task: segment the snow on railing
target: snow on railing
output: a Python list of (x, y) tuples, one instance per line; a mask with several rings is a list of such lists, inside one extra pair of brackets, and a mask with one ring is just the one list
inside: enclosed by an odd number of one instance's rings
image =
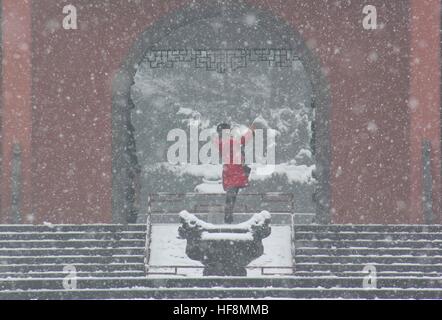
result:
[[(221, 200), (225, 199), (225, 193), (154, 193), (149, 195), (149, 206), (152, 214), (175, 214), (180, 212), (186, 210), (192, 213), (203, 213), (209, 211), (213, 212), (214, 208), (219, 208), (219, 212), (223, 212), (224, 207), (224, 203), (215, 203), (215, 200)], [(254, 213), (266, 210), (272, 213), (276, 212), (281, 213), (293, 213), (295, 209), (294, 193), (269, 192), (267, 193), (238, 193), (238, 199), (245, 198), (249, 198), (254, 201), (250, 203), (241, 203), (237, 200), (236, 208), (242, 208), (237, 212)], [(262, 204), (263, 203), (268, 205), (279, 206), (279, 208), (257, 208), (252, 205)], [(161, 207), (155, 206), (155, 204), (161, 204)], [(165, 208), (168, 203), (169, 207)]]

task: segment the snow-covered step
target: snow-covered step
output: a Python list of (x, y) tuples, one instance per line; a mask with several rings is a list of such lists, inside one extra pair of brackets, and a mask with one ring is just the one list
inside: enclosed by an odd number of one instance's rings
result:
[(299, 246), (296, 250), (296, 254), (299, 255), (317, 256), (318, 255), (322, 256), (327, 255), (335, 256), (358, 255), (367, 255), (372, 256), (374, 255), (383, 256), (442, 256), (442, 248), (385, 248), (381, 250), (378, 248), (326, 248), (303, 247), (299, 248)]
[(130, 224), (125, 226), (121, 225), (104, 224), (76, 225), (55, 225), (47, 224), (45, 225), (0, 225), (0, 232), (55, 232), (55, 231), (62, 232), (79, 232), (77, 231), (86, 232), (116, 232), (139, 231), (143, 232), (146, 231), (146, 225), (142, 224)]
[(82, 256), (78, 255), (66, 256), (59, 256), (55, 255), (55, 256), (0, 256), (0, 264), (42, 264), (55, 263), (63, 265), (73, 264), (78, 263), (100, 263), (104, 264), (112, 262), (121, 263), (138, 263), (143, 262), (144, 255), (116, 255), (102, 256), (94, 255), (96, 256), (86, 255)]
[[(332, 263), (320, 262), (316, 261), (315, 263), (306, 263), (296, 262), (296, 272), (310, 272), (323, 271), (338, 272), (363, 271), (367, 267), (367, 263)], [(382, 264), (376, 263), (370, 263), (370, 265), (375, 266), (377, 273), (382, 271), (387, 272), (414, 272), (431, 273), (435, 272), (442, 273), (442, 264), (432, 264), (410, 263), (404, 263), (399, 262), (395, 263)]]
[[(433, 271), (431, 272), (409, 271), (379, 271), (376, 273), (377, 277), (389, 277), (412, 278), (418, 277), (427, 278), (433, 278), (437, 280), (442, 279), (442, 272)], [(297, 277), (337, 277), (341, 278), (346, 277), (365, 277), (369, 273), (362, 271), (354, 271), (334, 272), (329, 270), (327, 271), (320, 271), (316, 270), (314, 271), (297, 271), (296, 274)]]
[[(140, 271), (144, 272), (144, 262), (132, 263), (119, 263), (112, 261), (105, 263), (77, 263), (73, 264), (77, 272), (97, 272)], [(43, 264), (0, 264), (0, 273), (7, 273), (28, 274), (46, 272), (62, 272), (66, 264), (57, 264), (51, 263), (47, 264), (41, 263)]]
[(105, 240), (89, 239), (86, 241), (83, 239), (78, 239), (66, 241), (67, 240), (48, 240), (26, 240), (0, 241), (0, 248), (89, 248), (93, 249), (98, 248), (108, 248), (131, 247), (144, 247), (145, 239), (141, 239), (137, 240), (133, 239), (121, 239)]
[(303, 240), (295, 239), (295, 246), (298, 248), (312, 247), (325, 248), (376, 248), (380, 249), (391, 248), (442, 248), (442, 240), (399, 240), (393, 241), (388, 239), (386, 240), (372, 240), (368, 239), (362, 240), (347, 240), (343, 239), (327, 240)]
[(404, 232), (408, 233), (431, 232), (442, 232), (442, 225), (320, 225), (311, 224), (307, 225), (295, 225), (295, 232), (311, 232), (315, 233), (328, 232), (337, 232), (341, 233), (348, 232), (374, 232), (379, 233)]
[(295, 259), (297, 263), (336, 263), (359, 264), (372, 264), (376, 263), (380, 264), (403, 263), (428, 264), (442, 264), (442, 256), (430, 256), (426, 257), (412, 256), (391, 256), (391, 257), (376, 255), (372, 255), (336, 256), (324, 255), (320, 256), (300, 255), (296, 255)]
[(442, 241), (442, 233), (394, 233), (358, 232), (347, 233), (333, 232), (316, 233), (308, 232), (301, 232), (297, 231), (295, 235), (297, 239), (301, 240), (371, 240), (398, 241), (407, 240), (405, 241), (416, 240), (423, 240), (432, 241), (437, 240)]
[(95, 239), (108, 240), (125, 238), (123, 239), (135, 239), (142, 240), (145, 236), (145, 232), (130, 231), (132, 232), (120, 232), (116, 233), (108, 232), (83, 232), (79, 231), (77, 232), (22, 232), (24, 233), (16, 232), (0, 232), (0, 240), (4, 241), (19, 240), (83, 240), (85, 241)]
[[(116, 278), (83, 278), (77, 279), (77, 289), (87, 290), (113, 288), (158, 288), (162, 287), (173, 288), (200, 288), (205, 290), (209, 290), (213, 288), (253, 288), (255, 289), (266, 288), (270, 289), (275, 288), (336, 288), (363, 288), (364, 281), (364, 277), (346, 277), (342, 278), (334, 277), (296, 277), (277, 279), (264, 279), (252, 278), (247, 281), (238, 281), (238, 279), (189, 279), (164, 282), (157, 281), (155, 282), (149, 279), (133, 277), (122, 277)], [(64, 289), (64, 278), (34, 278), (32, 279), (0, 279), (0, 291), (15, 290), (45, 290)], [(377, 277), (377, 289), (388, 288), (395, 288), (402, 289), (413, 288), (442, 289), (442, 278), (408, 277), (407, 278), (395, 277), (385, 278)]]
[[(80, 280), (84, 278), (111, 278), (134, 277), (144, 277), (145, 274), (144, 271), (135, 270), (135, 271), (130, 270), (126, 271), (119, 270), (117, 271), (106, 271), (104, 272), (101, 270), (94, 272), (77, 272), (76, 277)], [(46, 278), (50, 278), (52, 279), (57, 278), (62, 279), (67, 276), (67, 273), (60, 272), (36, 272), (34, 271), (30, 273), (15, 273), (17, 272), (0, 273), (0, 279), (27, 279)]]
[(15, 299), (113, 299), (212, 299), (216, 298), (225, 299), (258, 298), (256, 299), (275, 298), (300, 299), (402, 299), (442, 299), (442, 289), (399, 289), (395, 288), (375, 289), (372, 290), (360, 288), (334, 288), (330, 289), (318, 288), (240, 288), (214, 288), (203, 290), (199, 288), (128, 288), (106, 289), (78, 290), (29, 290), (25, 291), (21, 290), (0, 291), (0, 300)]
[(71, 256), (75, 255), (82, 256), (95, 256), (130, 255), (144, 255), (144, 248), (140, 247), (123, 247), (115, 248), (109, 247), (111, 248), (18, 248), (8, 249), (0, 248), (0, 256), (41, 256), (39, 257), (48, 256)]

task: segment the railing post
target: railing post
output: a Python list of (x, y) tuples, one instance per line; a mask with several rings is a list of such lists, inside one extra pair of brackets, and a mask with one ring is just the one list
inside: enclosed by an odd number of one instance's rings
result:
[(296, 258), (296, 253), (295, 238), (296, 240), (295, 233), (295, 222), (294, 215), (292, 212), (291, 219), (291, 243), (292, 267), (292, 271), (294, 275), (296, 271), (296, 263), (295, 256)]
[(296, 271), (296, 267), (295, 254), (296, 254), (295, 249), (296, 251), (295, 244), (295, 201), (294, 194), (291, 194), (291, 242), (292, 268), (292, 272), (294, 275)]

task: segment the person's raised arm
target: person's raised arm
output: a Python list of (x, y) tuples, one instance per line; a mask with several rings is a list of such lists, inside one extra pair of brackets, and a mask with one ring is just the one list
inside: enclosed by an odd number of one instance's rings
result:
[(242, 139), (242, 143), (244, 144), (248, 142), (253, 136), (255, 130), (255, 126), (252, 122), (252, 125), (248, 128), (247, 132), (243, 135)]

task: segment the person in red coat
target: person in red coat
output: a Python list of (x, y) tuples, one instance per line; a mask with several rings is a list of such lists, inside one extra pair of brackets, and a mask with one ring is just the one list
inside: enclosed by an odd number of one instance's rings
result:
[[(224, 212), (225, 214), (224, 221), (229, 224), (233, 223), (233, 210), (239, 190), (248, 186), (249, 184), (249, 177), (251, 169), (245, 164), (244, 148), (246, 143), (253, 137), (254, 125), (243, 135), (239, 137), (234, 137), (229, 130), (231, 129), (230, 124), (222, 123), (217, 126), (217, 131), (218, 135), (216, 141), (219, 147), (219, 154), (221, 155), (223, 166), (222, 180), (223, 184), (223, 188), (226, 192), (226, 203)], [(236, 148), (234, 146), (236, 142)]]

